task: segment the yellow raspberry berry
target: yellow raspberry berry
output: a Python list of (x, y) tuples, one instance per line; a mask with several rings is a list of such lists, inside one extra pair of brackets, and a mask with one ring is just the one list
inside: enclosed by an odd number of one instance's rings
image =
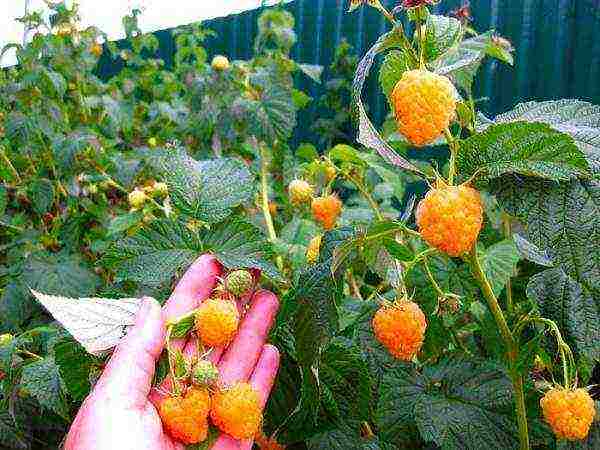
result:
[(289, 184), (288, 189), (291, 201), (295, 204), (300, 204), (308, 202), (312, 199), (313, 193), (313, 187), (307, 182), (303, 180), (298, 179), (294, 180)]
[(240, 382), (226, 389), (221, 390), (214, 394), (212, 401), (211, 418), (214, 424), (223, 432), (237, 439), (249, 439), (255, 436), (259, 430), (262, 422), (262, 414), (259, 395), (257, 391), (248, 383)]
[(158, 406), (159, 414), (165, 430), (168, 435), (177, 440), (185, 444), (195, 444), (203, 441), (207, 438), (208, 432), (208, 419), (211, 403), (209, 394), (206, 389), (193, 387), (183, 396), (170, 396), (161, 401)]
[(325, 172), (328, 183), (335, 179), (337, 175), (337, 171), (335, 167), (331, 164), (327, 164), (325, 167)]
[(472, 188), (465, 185), (457, 186), (448, 186), (439, 184), (437, 188), (430, 190), (418, 206), (415, 214), (418, 227), (423, 239), (432, 246), (453, 257), (459, 256), (470, 251), (477, 240), (483, 223), (483, 206), (479, 192)]
[(162, 182), (155, 182), (152, 187), (152, 192), (157, 195), (160, 196), (164, 196), (168, 195), (168, 186), (166, 183)]
[(95, 43), (90, 47), (90, 51), (94, 56), (99, 57), (101, 56), (103, 52), (103, 46), (97, 43)]
[(396, 358), (406, 361), (410, 361), (418, 353), (422, 346), (427, 325), (425, 316), (417, 304), (408, 300), (402, 300), (392, 304), (382, 306), (376, 313), (372, 321), (372, 325), (376, 339)]
[(586, 390), (581, 388), (576, 389), (554, 388), (547, 392), (540, 401), (541, 406), (544, 418), (559, 439), (576, 440), (580, 440), (585, 439), (596, 414), (594, 401)]
[(148, 139), (148, 143), (149, 147), (156, 147), (158, 144), (158, 142), (156, 138), (155, 137), (151, 137)]
[(212, 68), (215, 70), (220, 71), (224, 71), (228, 69), (229, 69), (230, 64), (228, 58), (222, 55), (218, 55), (213, 58), (213, 59), (211, 63)]
[(236, 304), (230, 300), (211, 298), (201, 304), (196, 313), (195, 321), (196, 329), (201, 340), (205, 345), (211, 347), (227, 345), (232, 340), (236, 333), (238, 328), (240, 317)]
[(334, 227), (342, 210), (342, 203), (336, 194), (322, 197), (314, 198), (311, 205), (313, 216), (318, 222), (320, 222), (324, 229), (329, 230)]
[(456, 108), (456, 91), (451, 82), (447, 77), (435, 74), (426, 70), (411, 70), (404, 73), (392, 91), (391, 98), (399, 130), (414, 146), (423, 146), (431, 143), (441, 136), (444, 130), (448, 127), (455, 116)]
[(307, 261), (311, 264), (317, 263), (320, 253), (320, 248), (322, 239), (322, 235), (317, 235), (311, 239), (307, 248), (306, 255)]
[(143, 190), (136, 188), (128, 195), (128, 200), (132, 208), (136, 209), (141, 208), (148, 198), (146, 194)]

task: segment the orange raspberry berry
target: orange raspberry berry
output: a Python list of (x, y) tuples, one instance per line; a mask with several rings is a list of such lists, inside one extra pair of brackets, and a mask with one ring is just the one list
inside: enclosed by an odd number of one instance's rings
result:
[(223, 432), (228, 434), (237, 439), (248, 439), (254, 437), (259, 430), (262, 422), (262, 415), (259, 394), (249, 383), (241, 382), (217, 392), (213, 397), (211, 412), (211, 417), (214, 424)]
[(483, 206), (479, 192), (472, 188), (464, 185), (458, 186), (447, 186), (443, 185), (429, 191), (425, 197), (419, 204), (416, 210), (416, 219), (419, 230), (424, 240), (434, 247), (453, 257), (459, 256), (470, 251), (477, 240), (483, 223)]
[(342, 210), (342, 203), (338, 197), (334, 194), (329, 196), (314, 198), (311, 205), (314, 218), (321, 223), (326, 230), (333, 229)]
[(168, 397), (161, 401), (158, 408), (161, 419), (166, 433), (173, 438), (185, 444), (195, 444), (203, 441), (207, 438), (208, 430), (208, 417), (210, 410), (210, 397), (207, 389), (192, 388), (183, 396), (174, 396)]
[(585, 439), (596, 414), (594, 401), (586, 390), (581, 388), (576, 389), (554, 388), (547, 392), (540, 401), (541, 406), (544, 418), (559, 439), (576, 440), (580, 440)]
[(413, 144), (417, 146), (423, 146), (431, 143), (441, 136), (444, 130), (448, 127), (455, 116), (456, 108), (456, 91), (451, 82), (447, 77), (435, 74), (426, 70), (411, 70), (404, 73), (392, 91), (391, 98), (399, 131)]
[(230, 65), (230, 63), (227, 57), (222, 55), (216, 55), (213, 59), (211, 63), (212, 68), (215, 70), (219, 71), (223, 71), (229, 69)]
[(209, 347), (222, 346), (226, 345), (232, 340), (236, 333), (238, 328), (240, 317), (236, 304), (230, 300), (212, 298), (203, 302), (196, 312), (195, 323), (198, 334), (202, 342)]
[(382, 306), (376, 313), (372, 321), (372, 325), (376, 339), (396, 358), (401, 360), (410, 361), (418, 353), (422, 346), (427, 325), (426, 318), (419, 306), (414, 302), (407, 300), (402, 300), (393, 304)]
[(99, 57), (101, 56), (103, 52), (103, 48), (101, 44), (96, 43), (92, 45), (90, 49), (91, 53), (97, 57)]

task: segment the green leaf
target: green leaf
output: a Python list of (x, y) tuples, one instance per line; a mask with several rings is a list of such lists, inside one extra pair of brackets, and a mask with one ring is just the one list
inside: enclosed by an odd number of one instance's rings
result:
[(572, 137), (577, 145), (585, 155), (594, 173), (600, 174), (600, 107), (584, 101), (569, 99), (563, 100), (539, 102), (530, 102), (518, 104), (514, 109), (496, 117), (495, 123), (508, 123), (517, 121), (538, 122), (549, 124), (553, 128)]
[(388, 162), (394, 166), (400, 167), (406, 170), (421, 173), (419, 169), (402, 157), (387, 143), (383, 139), (370, 120), (367, 114), (361, 98), (364, 84), (377, 55), (392, 48), (400, 48), (402, 31), (396, 28), (391, 31), (381, 36), (378, 40), (369, 50), (358, 64), (352, 87), (352, 101), (358, 115), (359, 129), (357, 141), (366, 147), (376, 150), (378, 154)]
[(527, 296), (534, 300), (540, 308), (542, 315), (555, 321), (563, 332), (568, 341), (575, 343), (576, 350), (594, 361), (600, 358), (600, 295), (589, 290), (584, 286), (569, 276), (560, 267), (546, 270), (532, 277), (527, 286)]
[(69, 297), (90, 297), (95, 293), (100, 281), (99, 277), (93, 272), (87, 268), (87, 265), (79, 255), (73, 254), (62, 253), (55, 255), (40, 254), (29, 257), (26, 261), (23, 270), (22, 281), (29, 288), (51, 295), (59, 295)]
[(36, 212), (41, 215), (47, 213), (50, 209), (54, 201), (54, 187), (51, 181), (47, 179), (41, 178), (34, 181), (30, 186), (30, 194), (33, 207)]
[(504, 174), (511, 173), (533, 176), (554, 180), (568, 180), (588, 173), (588, 164), (583, 154), (575, 144), (571, 137), (556, 131), (547, 125), (522, 122), (490, 126), (485, 132), (473, 136), (462, 143), (457, 161), (460, 172), (467, 179), (479, 171), (481, 177), (487, 180), (498, 177)]
[(254, 186), (253, 179), (248, 169), (241, 161), (234, 159), (218, 159), (203, 161), (196, 161), (180, 149), (173, 152), (166, 152), (150, 158), (150, 163), (164, 177), (164, 181), (168, 184), (169, 190), (174, 206), (186, 214), (199, 220), (214, 223), (221, 221), (230, 214), (232, 209), (249, 200), (254, 193)]
[(226, 268), (254, 268), (262, 270), (266, 275), (277, 281), (282, 281), (280, 274), (267, 259), (271, 257), (271, 249), (265, 238), (255, 226), (239, 220), (235, 220), (217, 225), (209, 230), (194, 232), (181, 221), (164, 219), (155, 221), (138, 231), (135, 235), (124, 238), (110, 247), (103, 259), (104, 263), (117, 269), (117, 281), (133, 281), (145, 286), (156, 287), (170, 280), (185, 269), (201, 254), (211, 252)]
[(520, 256), (515, 243), (512, 239), (507, 239), (493, 245), (486, 249), (485, 253), (480, 258), (482, 267), (487, 277), (491, 284), (495, 295), (498, 297), (510, 279), (516, 275), (517, 262), (519, 262)]
[(64, 170), (68, 170), (72, 166), (75, 157), (89, 146), (97, 142), (97, 137), (90, 133), (74, 132), (67, 135), (57, 135), (52, 142), (52, 150), (60, 167)]
[(434, 60), (452, 47), (457, 44), (462, 35), (462, 25), (460, 21), (452, 17), (430, 14), (427, 17), (427, 22), (426, 26), (427, 32), (425, 38), (425, 45), (424, 49), (427, 60)]
[(546, 252), (542, 250), (532, 243), (518, 234), (513, 234), (513, 239), (521, 256), (526, 259), (539, 265), (546, 267), (553, 267), (553, 262)]
[(46, 68), (42, 68), (39, 73), (39, 80), (41, 84), (42, 89), (47, 92), (54, 97), (61, 98), (66, 92), (67, 87), (67, 83), (63, 76), (59, 73)]
[(600, 355), (598, 319), (600, 315), (600, 291), (597, 283), (600, 278), (600, 226), (597, 219), (600, 215), (600, 183), (593, 181), (574, 181), (559, 184), (537, 179), (506, 177), (493, 181), (491, 187), (503, 208), (523, 222), (525, 239), (537, 247), (538, 252), (544, 252), (555, 267), (538, 274), (531, 279), (527, 290), (528, 296), (538, 303), (543, 315), (557, 322), (560, 328), (567, 331), (567, 338), (577, 351), (596, 359)]
[(352, 163), (360, 165), (364, 164), (363, 160), (360, 156), (357, 150), (351, 146), (346, 144), (338, 144), (330, 150), (328, 155), (331, 159), (342, 162)]
[(138, 231), (135, 235), (127, 237), (117, 242), (109, 248), (102, 262), (117, 269), (116, 281), (130, 280), (149, 287), (156, 287), (169, 280), (177, 273), (190, 265), (196, 257), (200, 255), (203, 247), (198, 235), (192, 232), (180, 221), (161, 220), (155, 221)]
[(358, 421), (369, 420), (372, 394), (372, 383), (367, 364), (363, 359), (359, 349), (353, 346), (350, 341), (343, 339), (336, 339), (324, 351), (321, 364), (319, 366), (319, 377), (321, 382), (328, 386), (338, 404), (341, 416), (345, 420), (352, 419)]
[(300, 273), (298, 280), (294, 289), (293, 300), (297, 308), (294, 323), (294, 332), (298, 359), (304, 366), (310, 366), (318, 357), (322, 350), (335, 334), (339, 327), (339, 319), (335, 303), (337, 294), (334, 278), (331, 273), (330, 264), (326, 262), (310, 266)]
[(444, 448), (505, 450), (516, 447), (518, 443), (515, 422), (509, 408), (512, 404), (512, 390), (510, 381), (504, 372), (492, 364), (454, 357), (445, 359), (436, 365), (426, 367), (422, 374), (400, 368), (385, 374), (379, 391), (379, 400), (376, 412), (376, 418), (379, 429), (391, 431), (384, 436), (389, 439), (402, 432), (405, 427), (416, 423), (423, 439)]
[(4, 186), (0, 186), (0, 215), (3, 215), (5, 211), (6, 207), (8, 203), (8, 194), (7, 190)]
[(3, 408), (0, 412), (0, 445), (4, 446), (8, 449), (21, 449), (26, 450), (30, 448), (30, 442), (31, 436), (28, 436), (25, 431), (21, 429), (13, 414), (9, 411)]
[(494, 32), (490, 31), (485, 33), (463, 41), (457, 45), (452, 47), (433, 62), (430, 65), (436, 73), (450, 77), (454, 84), (468, 93), (471, 93), (474, 78), (482, 63), (486, 55), (491, 56), (512, 65), (513, 61), (511, 51), (503, 48), (499, 40), (495, 38)]
[(91, 388), (90, 379), (90, 372), (94, 365), (94, 359), (85, 350), (80, 344), (70, 340), (59, 342), (54, 348), (54, 358), (59, 370), (60, 375), (65, 384), (65, 386), (73, 400), (78, 401), (83, 401), (90, 392)]
[(404, 52), (399, 50), (393, 50), (386, 54), (386, 55), (380, 69), (379, 76), (379, 81), (383, 91), (391, 105), (390, 97), (393, 90), (397, 83), (401, 78), (404, 72), (410, 70), (411, 68), (406, 57)]
[(190, 331), (194, 328), (195, 320), (195, 314), (189, 314), (177, 320), (177, 322), (173, 323), (173, 327), (170, 336), (175, 339), (180, 339), (186, 337)]
[(67, 419), (69, 410), (64, 395), (65, 386), (60, 376), (58, 368), (53, 357), (47, 357), (43, 359), (29, 364), (23, 368), (21, 380), (21, 386), (26, 392), (37, 400), (42, 407), (46, 408)]
[(138, 224), (142, 221), (143, 217), (143, 211), (133, 211), (124, 214), (113, 217), (110, 221), (107, 228), (107, 237), (119, 235), (134, 226)]
[(260, 230), (253, 225), (241, 220), (234, 220), (221, 224), (204, 233), (204, 251), (214, 252), (216, 258), (228, 269), (245, 268), (252, 268), (259, 269), (266, 275), (275, 281), (284, 282), (285, 280), (269, 260), (272, 255), (271, 247)]

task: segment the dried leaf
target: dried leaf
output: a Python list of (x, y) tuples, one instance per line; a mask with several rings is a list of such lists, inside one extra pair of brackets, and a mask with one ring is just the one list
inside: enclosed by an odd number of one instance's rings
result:
[(141, 303), (141, 299), (133, 298), (114, 299), (98, 298), (81, 298), (77, 299), (50, 295), (31, 290), (32, 293), (37, 299), (50, 313), (90, 354), (99, 355), (111, 349), (120, 342), (127, 333), (129, 327), (133, 324)]

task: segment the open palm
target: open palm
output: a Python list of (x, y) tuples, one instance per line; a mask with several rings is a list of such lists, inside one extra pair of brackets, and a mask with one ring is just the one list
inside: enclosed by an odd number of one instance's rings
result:
[[(216, 285), (222, 269), (220, 265), (212, 256), (204, 255), (195, 262), (181, 279), (162, 310), (155, 300), (146, 298), (138, 315), (134, 326), (124, 341), (118, 346), (93, 391), (83, 404), (66, 438), (64, 450), (110, 450), (114, 449), (183, 450), (184, 446), (171, 439), (164, 431), (155, 405), (170, 386), (170, 380), (166, 379), (161, 389), (151, 389), (156, 363), (164, 347), (167, 321), (178, 318), (198, 307), (199, 303), (209, 297)], [(242, 321), (236, 337), (226, 350), (214, 349), (208, 358), (219, 367), (221, 384), (228, 385), (240, 381), (249, 381), (260, 394), (263, 407), (269, 396), (279, 365), (279, 353), (275, 347), (265, 343), (279, 306), (278, 301), (274, 294), (266, 291), (258, 291), (251, 297), (242, 301), (250, 301), (250, 307)], [(212, 446), (211, 450), (249, 450), (252, 446), (252, 441), (238, 441), (222, 433)], [(173, 347), (182, 349), (185, 355), (196, 355), (195, 340), (172, 342)]]

